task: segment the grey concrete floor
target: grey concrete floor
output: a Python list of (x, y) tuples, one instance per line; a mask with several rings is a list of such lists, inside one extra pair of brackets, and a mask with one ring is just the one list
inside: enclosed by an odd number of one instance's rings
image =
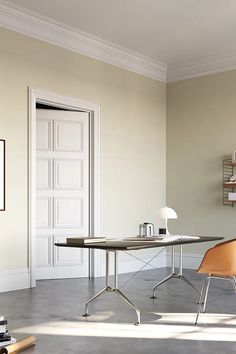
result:
[[(202, 353), (227, 354), (236, 353), (236, 296), (229, 282), (213, 282), (209, 294), (209, 302), (207, 308), (207, 313), (201, 316), (197, 328), (193, 325), (197, 306), (198, 294), (182, 281), (178, 279), (174, 279), (160, 287), (157, 293), (159, 298), (155, 300), (150, 299), (151, 291), (154, 284), (168, 273), (169, 269), (143, 271), (121, 289), (141, 310), (141, 326), (133, 326), (136, 319), (135, 311), (114, 293), (105, 294), (90, 306), (89, 311), (91, 316), (87, 318), (82, 317), (85, 301), (104, 286), (104, 278), (90, 280), (86, 278), (80, 279), (37, 281), (37, 288), (4, 293), (0, 294), (0, 314), (4, 314), (8, 321), (10, 334), (19, 339), (31, 334), (35, 335), (37, 339), (36, 346), (26, 350), (24, 354), (58, 354), (97, 353), (101, 354), (120, 353), (161, 353), (170, 354), (174, 353), (189, 354)], [(191, 270), (186, 270), (185, 274), (199, 289), (203, 278)], [(132, 274), (127, 274), (119, 276), (119, 281), (121, 286)]]

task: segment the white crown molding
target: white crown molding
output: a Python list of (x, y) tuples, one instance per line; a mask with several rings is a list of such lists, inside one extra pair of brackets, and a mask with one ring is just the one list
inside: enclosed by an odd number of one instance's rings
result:
[(187, 79), (214, 74), (227, 71), (236, 69), (236, 51), (233, 52), (219, 55), (214, 57), (210, 57), (194, 62), (187, 62), (183, 64), (178, 65), (168, 66), (167, 77), (167, 81), (168, 83)]
[(207, 57), (196, 61), (183, 63), (176, 65), (167, 65), (153, 60), (121, 47), (68, 26), (44, 16), (39, 15), (23, 8), (12, 4), (5, 0), (0, 0), (0, 26), (26, 35), (72, 51), (124, 69), (162, 82), (173, 82), (213, 74), (236, 69), (236, 51), (218, 55), (213, 57)]
[(0, 26), (29, 36), (61, 47), (93, 58), (145, 76), (165, 83), (167, 67), (165, 64), (159, 63), (123, 48), (76, 30), (75, 29), (29, 11), (9, 3), (6, 1), (0, 0)]

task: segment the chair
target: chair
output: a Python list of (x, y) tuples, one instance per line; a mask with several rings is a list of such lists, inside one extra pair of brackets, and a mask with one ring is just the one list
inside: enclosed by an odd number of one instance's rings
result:
[(236, 274), (236, 238), (228, 241), (220, 243), (215, 246), (211, 248), (206, 252), (200, 265), (197, 271), (199, 273), (204, 273), (208, 274), (204, 280), (201, 291), (195, 323), (197, 326), (198, 319), (200, 312), (205, 312), (206, 305), (209, 288), (210, 283), (211, 279), (219, 279), (230, 280), (233, 284), (236, 293), (236, 282), (235, 278)]

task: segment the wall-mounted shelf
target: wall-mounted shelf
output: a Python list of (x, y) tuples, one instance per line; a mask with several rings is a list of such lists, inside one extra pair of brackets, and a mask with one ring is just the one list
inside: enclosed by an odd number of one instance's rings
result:
[(233, 207), (236, 202), (236, 200), (229, 200), (228, 198), (229, 192), (236, 192), (236, 183), (226, 183), (235, 173), (236, 167), (236, 163), (233, 163), (231, 159), (228, 158), (223, 160), (223, 205), (228, 205)]

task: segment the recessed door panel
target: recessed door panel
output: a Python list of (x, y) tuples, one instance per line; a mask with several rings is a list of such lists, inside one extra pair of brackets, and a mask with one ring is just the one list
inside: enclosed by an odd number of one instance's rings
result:
[(83, 199), (78, 197), (73, 197), (75, 198), (70, 197), (66, 198), (64, 197), (62, 198), (55, 198), (54, 201), (54, 227), (57, 228), (83, 228), (84, 224), (83, 219), (83, 212), (84, 214), (83, 207)]
[(69, 189), (82, 190), (84, 186), (83, 180), (84, 176), (84, 169), (83, 160), (67, 159), (55, 159), (54, 162), (54, 188), (57, 189)]
[(70, 151), (83, 152), (84, 150), (84, 126), (83, 122), (75, 121), (54, 121), (54, 150), (57, 151)]
[[(82, 265), (84, 261), (84, 251), (82, 248), (78, 253), (78, 249), (74, 248), (70, 249), (66, 248), (56, 247), (54, 250), (54, 265), (57, 266), (80, 265), (78, 264)], [(77, 235), (57, 235), (59, 236), (54, 236), (54, 241), (57, 242), (64, 242), (66, 241), (66, 237), (79, 236)]]
[(43, 120), (39, 119), (37, 119), (36, 124), (36, 149), (39, 150), (47, 151), (51, 150), (52, 136), (51, 138), (52, 132), (52, 121), (47, 119)]
[(46, 190), (51, 188), (52, 186), (52, 172), (51, 159), (49, 158), (38, 158), (36, 164), (36, 183), (37, 189), (41, 189)]
[(37, 197), (36, 209), (37, 213), (36, 214), (36, 218), (37, 228), (49, 228), (51, 227), (52, 217), (52, 201), (50, 197), (39, 197), (38, 199)]
[(36, 265), (40, 267), (47, 267), (52, 265), (52, 244), (51, 235), (38, 235), (36, 239)]

